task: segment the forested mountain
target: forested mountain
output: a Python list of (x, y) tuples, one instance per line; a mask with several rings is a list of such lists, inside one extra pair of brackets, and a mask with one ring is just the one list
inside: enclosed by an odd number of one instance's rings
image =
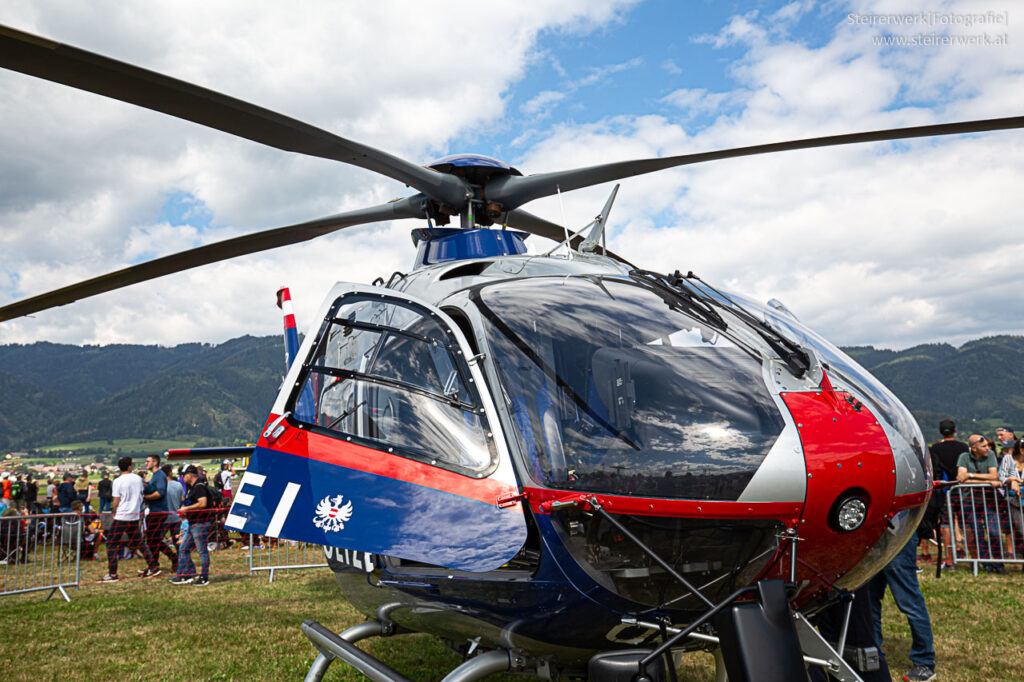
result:
[[(0, 449), (30, 448), (50, 444), (137, 437), (202, 439), (227, 444), (251, 440), (261, 428), (284, 373), (282, 340), (276, 336), (259, 338), (246, 336), (217, 345), (193, 343), (172, 347), (126, 345), (76, 346), (45, 343), (0, 346)], [(998, 336), (971, 341), (958, 348), (945, 344), (927, 344), (899, 351), (860, 347), (843, 349), (894, 391), (914, 413), (929, 441), (934, 438), (938, 420), (950, 415), (959, 421), (963, 433), (976, 420), (987, 433), (997, 421), (1024, 428), (1024, 336)]]
[(990, 435), (991, 428), (997, 421), (1018, 427), (1018, 436), (1024, 427), (1024, 336), (996, 336), (971, 341), (958, 348), (945, 344), (925, 344), (900, 351), (880, 350), (869, 347), (854, 347), (843, 349), (890, 388), (911, 409), (929, 440), (937, 438), (937, 422), (950, 415), (957, 420), (962, 436), (972, 422), (984, 423), (980, 428)]
[(251, 440), (263, 423), (285, 371), (281, 337), (258, 338), (246, 336), (217, 345), (188, 344), (172, 347), (121, 345), (84, 347), (46, 343), (0, 346), (0, 448), (26, 448), (49, 444), (143, 436), (151, 438), (186, 437), (228, 443)]

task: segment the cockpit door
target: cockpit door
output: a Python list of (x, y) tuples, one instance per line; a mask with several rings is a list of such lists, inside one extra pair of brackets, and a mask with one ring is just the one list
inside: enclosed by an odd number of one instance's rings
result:
[(493, 570), (510, 560), (526, 542), (526, 525), (518, 487), (498, 415), (475, 356), (458, 326), (441, 310), (414, 297), (380, 288), (338, 283), (321, 308), (318, 325), (309, 332), (288, 375), (238, 489), (225, 525), (245, 532), (381, 554), (469, 571)]

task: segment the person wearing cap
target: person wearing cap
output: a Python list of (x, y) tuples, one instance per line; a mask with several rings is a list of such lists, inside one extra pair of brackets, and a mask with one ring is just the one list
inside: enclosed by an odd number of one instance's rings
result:
[[(955, 421), (949, 417), (939, 422), (938, 429), (942, 439), (929, 446), (935, 480), (956, 482), (958, 470), (957, 463), (961, 455), (971, 450), (966, 443), (956, 439), (957, 430)], [(944, 518), (946, 507), (946, 496), (933, 495), (929, 503), (926, 516), (932, 516), (932, 525), (940, 525), (941, 542), (943, 543), (942, 553), (945, 559), (944, 568), (953, 569), (951, 535), (949, 520)], [(954, 524), (958, 541), (962, 540), (960, 528), (954, 511)]]
[[(199, 481), (199, 469), (194, 465), (189, 465), (184, 469), (183, 478), (188, 488), (184, 503), (178, 510), (178, 514), (189, 521), (188, 530), (184, 532), (178, 555), (178, 574), (168, 581), (177, 585), (192, 584), (198, 586), (204, 586), (210, 584), (208, 579), (210, 563), (208, 541), (212, 518), (210, 503), (213, 498), (206, 484)], [(191, 550), (194, 546), (198, 550), (200, 559), (200, 570), (198, 574), (191, 557)]]

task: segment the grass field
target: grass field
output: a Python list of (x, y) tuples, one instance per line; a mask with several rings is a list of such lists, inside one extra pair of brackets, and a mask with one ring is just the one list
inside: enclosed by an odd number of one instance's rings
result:
[[(310, 617), (339, 632), (363, 619), (345, 602), (327, 568), (278, 573), (273, 584), (263, 575), (216, 573), (209, 587), (173, 586), (161, 579), (123, 581), (109, 585), (90, 584), (71, 592), (71, 604), (56, 598), (44, 603), (44, 593), (0, 597), (0, 676), (5, 682), (59, 679), (176, 680), (300, 680), (317, 653), (298, 629), (303, 620)], [(937, 650), (939, 679), (943, 682), (1008, 681), (1024, 679), (1024, 650), (1020, 636), (1024, 578), (1017, 568), (1009, 576), (981, 575), (976, 578), (962, 571), (938, 579), (927, 573), (922, 576), (922, 587), (931, 610)], [(439, 680), (460, 661), (437, 640), (424, 634), (364, 641), (360, 645), (413, 680)], [(883, 622), (889, 660), (896, 680), (907, 670), (910, 633), (905, 620), (887, 598)], [(686, 682), (706, 682), (714, 679), (711, 656), (698, 653), (689, 657), (680, 679)], [(325, 680), (360, 680), (361, 676), (337, 661)], [(510, 676), (491, 676), (490, 681), (521, 679)]]

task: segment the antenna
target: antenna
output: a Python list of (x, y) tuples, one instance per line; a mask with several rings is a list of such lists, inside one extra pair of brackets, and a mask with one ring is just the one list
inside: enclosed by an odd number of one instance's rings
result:
[(579, 251), (584, 252), (592, 252), (596, 251), (600, 242), (603, 251), (607, 254), (607, 250), (604, 246), (605, 240), (605, 228), (610, 211), (618, 192), (620, 185), (616, 183), (606, 203), (592, 224), (593, 228), (589, 234), (579, 246)]

